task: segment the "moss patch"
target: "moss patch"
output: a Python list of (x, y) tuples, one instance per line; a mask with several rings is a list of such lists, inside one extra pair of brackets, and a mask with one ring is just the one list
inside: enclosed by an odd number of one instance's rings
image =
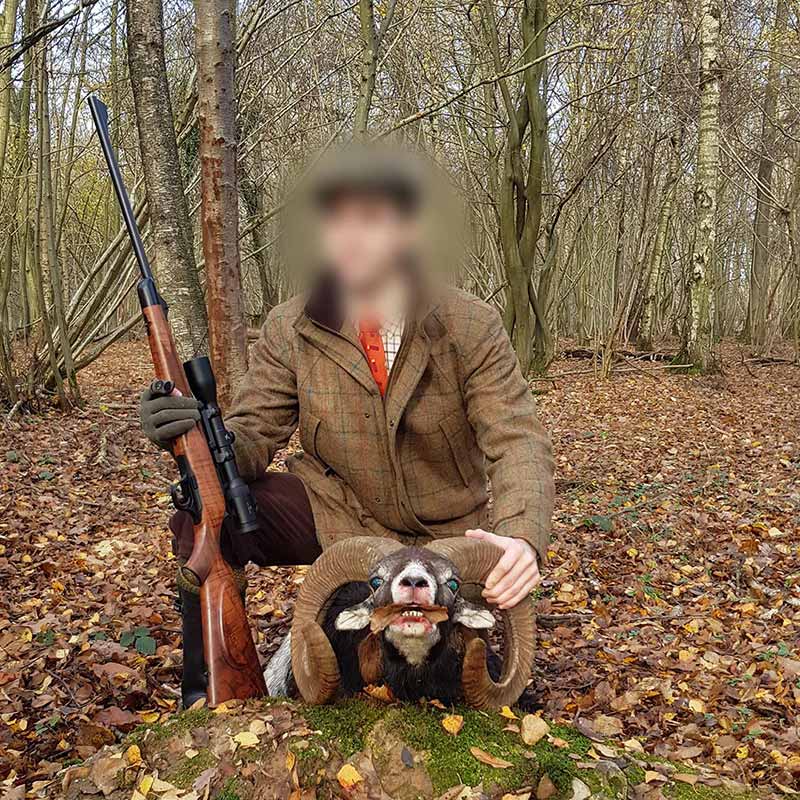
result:
[(303, 707), (301, 710), (310, 727), (318, 729), (321, 733), (324, 740), (337, 750), (345, 759), (364, 748), (367, 734), (373, 725), (386, 714), (387, 707), (374, 702), (353, 698), (332, 705)]
[(199, 709), (182, 711), (163, 722), (159, 722), (137, 726), (128, 736), (126, 740), (127, 744), (140, 744), (148, 731), (155, 741), (164, 740), (176, 734), (185, 732), (195, 728), (207, 726), (212, 716), (212, 712), (206, 707)]
[(165, 779), (179, 788), (184, 789), (188, 789), (203, 772), (216, 764), (217, 760), (208, 749), (202, 749), (192, 758), (187, 757), (183, 758), (173, 769), (168, 772)]

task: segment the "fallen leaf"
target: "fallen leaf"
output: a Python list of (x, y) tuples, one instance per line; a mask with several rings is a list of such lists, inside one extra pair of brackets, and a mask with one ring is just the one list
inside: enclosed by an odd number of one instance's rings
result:
[(365, 693), (377, 701), (385, 703), (393, 703), (395, 699), (389, 687), (383, 684), (376, 686), (370, 684), (363, 689)]
[(511, 719), (515, 720), (519, 717), (513, 712), (509, 706), (503, 706), (500, 712), (499, 711), (500, 715), (508, 719)]
[(486, 765), (500, 769), (506, 769), (512, 767), (512, 763), (501, 758), (495, 756), (475, 746), (471, 746), (469, 749), (474, 758)]
[(452, 735), (457, 735), (462, 728), (464, 723), (463, 716), (459, 715), (449, 715), (442, 718), (441, 723), (445, 731)]
[(524, 743), (530, 746), (534, 745), (549, 733), (550, 727), (541, 717), (527, 713), (522, 719), (520, 723), (520, 735)]
[(556, 787), (553, 782), (547, 774), (544, 774), (539, 781), (536, 792), (536, 800), (548, 800), (556, 794)]
[(125, 758), (128, 764), (132, 766), (140, 764), (142, 760), (140, 748), (135, 744), (129, 746), (125, 752)]
[(591, 795), (591, 791), (587, 785), (584, 782), (577, 778), (573, 778), (571, 786), (573, 794), (571, 800), (587, 800)]
[(233, 739), (241, 748), (249, 748), (257, 746), (259, 743), (259, 737), (255, 734), (248, 730), (239, 733), (234, 736)]
[(350, 764), (344, 764), (337, 773), (337, 779), (342, 788), (346, 789), (350, 789), (363, 780), (363, 779), (359, 772)]
[[(370, 630), (374, 633), (378, 633), (384, 629), (404, 611), (409, 609), (409, 604), (396, 603), (377, 608), (372, 614), (370, 621)], [(449, 613), (446, 607), (430, 605), (413, 606), (422, 611), (426, 619), (433, 624), (437, 624), (448, 619)]]

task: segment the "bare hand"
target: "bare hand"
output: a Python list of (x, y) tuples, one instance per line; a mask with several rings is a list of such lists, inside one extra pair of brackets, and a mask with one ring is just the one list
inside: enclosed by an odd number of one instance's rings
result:
[(486, 600), (502, 609), (512, 608), (524, 599), (541, 581), (536, 553), (529, 543), (521, 539), (501, 536), (479, 529), (466, 531), (467, 537), (489, 542), (501, 548), (505, 552), (487, 578), (482, 595)]

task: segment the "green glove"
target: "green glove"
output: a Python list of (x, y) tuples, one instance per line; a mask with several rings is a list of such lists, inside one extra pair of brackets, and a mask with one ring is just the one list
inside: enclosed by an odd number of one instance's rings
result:
[(200, 420), (199, 404), (196, 398), (172, 394), (164, 396), (153, 392), (152, 387), (148, 387), (142, 394), (140, 400), (140, 417), (142, 429), (147, 438), (163, 449), (168, 449), (171, 442), (179, 436), (187, 432)]

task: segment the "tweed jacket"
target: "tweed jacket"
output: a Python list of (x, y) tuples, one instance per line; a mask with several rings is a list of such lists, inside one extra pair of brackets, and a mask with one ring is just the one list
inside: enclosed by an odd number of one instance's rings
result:
[[(250, 366), (225, 421), (236, 435), (235, 450), (241, 474), (251, 480), (263, 472), (298, 427), (303, 452), (287, 459), (288, 470), (302, 479), (308, 493), (321, 547), (355, 535), (389, 536), (409, 544), (463, 534), (466, 529), (478, 527), (529, 541), (544, 561), (549, 536), (554, 490), (550, 440), (537, 418), (534, 401), (496, 309), (467, 293), (447, 286), (406, 325), (402, 344), (391, 372), (385, 397), (381, 396), (356, 335), (331, 308), (330, 298), (320, 291), (296, 297), (272, 309), (250, 354)], [(491, 483), (493, 507), (489, 513), (487, 478)]]

